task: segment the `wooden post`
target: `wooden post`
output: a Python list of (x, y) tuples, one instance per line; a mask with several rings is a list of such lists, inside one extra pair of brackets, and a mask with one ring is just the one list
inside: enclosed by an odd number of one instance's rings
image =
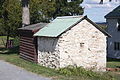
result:
[(29, 0), (22, 0), (22, 6), (23, 10), (22, 15), (22, 27), (26, 27), (25, 26), (30, 24), (30, 18), (29, 5)]

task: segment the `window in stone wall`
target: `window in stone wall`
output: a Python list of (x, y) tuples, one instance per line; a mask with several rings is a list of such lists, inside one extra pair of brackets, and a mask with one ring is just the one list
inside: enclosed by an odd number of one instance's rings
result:
[(120, 42), (114, 42), (114, 50), (120, 50)]
[(80, 47), (83, 48), (84, 47), (84, 43), (80, 43)]
[(119, 32), (120, 30), (120, 19), (118, 19), (118, 21), (117, 26)]

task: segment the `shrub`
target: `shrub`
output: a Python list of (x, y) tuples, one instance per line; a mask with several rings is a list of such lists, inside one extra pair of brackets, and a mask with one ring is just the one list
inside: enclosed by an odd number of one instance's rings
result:
[(19, 46), (20, 37), (19, 39), (19, 37), (15, 37), (13, 40), (13, 45), (15, 46)]
[(58, 69), (58, 70), (61, 74), (65, 74), (67, 76), (73, 75), (74, 76), (88, 76), (92, 77), (97, 75), (96, 72), (94, 72), (90, 70), (85, 70), (84, 68), (80, 67), (68, 66), (69, 67)]
[(58, 69), (58, 71), (60, 74), (64, 74), (66, 76), (76, 76), (89, 77), (93, 78), (99, 80), (97, 79), (102, 80), (115, 80), (112, 78), (114, 77), (106, 73), (94, 72), (91, 70), (87, 70), (82, 67), (69, 66), (67, 67)]

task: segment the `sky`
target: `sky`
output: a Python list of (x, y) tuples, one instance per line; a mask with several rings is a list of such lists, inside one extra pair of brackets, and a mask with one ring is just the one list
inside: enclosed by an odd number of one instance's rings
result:
[(105, 18), (103, 17), (110, 12), (115, 8), (120, 5), (120, 0), (117, 0), (117, 3), (116, 0), (112, 0), (112, 2), (109, 2), (109, 0), (104, 0), (104, 4), (99, 4), (100, 0), (84, 0), (82, 4), (81, 5), (84, 9), (84, 15), (87, 15), (89, 19), (90, 18), (92, 21), (101, 23), (102, 22), (106, 22)]

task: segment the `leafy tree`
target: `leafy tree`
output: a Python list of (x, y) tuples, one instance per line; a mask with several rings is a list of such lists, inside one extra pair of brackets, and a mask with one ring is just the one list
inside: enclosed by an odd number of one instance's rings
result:
[(32, 25), (33, 23), (44, 22), (49, 22), (49, 20), (50, 20), (57, 17), (58, 16), (66, 16), (79, 15), (83, 14), (83, 10), (81, 6), (80, 8), (80, 2), (81, 4), (83, 0), (75, 0), (71, 2), (67, 2), (67, 0), (30, 0), (30, 18)]
[(2, 17), (0, 19), (1, 27), (4, 33), (2, 33), (7, 35), (7, 43), (8, 41), (10, 36), (14, 36), (18, 33), (17, 32), (18, 27), (21, 27), (21, 4), (19, 0), (5, 0), (2, 6), (3, 10), (1, 13)]
[[(0, 0), (0, 22), (1, 22), (2, 22), (2, 18), (3, 6), (2, 8), (4, 1), (5, 0)], [(1, 36), (3, 32), (2, 25), (1, 23), (0, 23), (0, 34)]]
[(32, 24), (40, 22), (49, 22), (49, 20), (51, 19), (51, 15), (52, 17), (55, 10), (55, 5), (54, 1), (46, 0), (30, 0), (30, 20), (31, 24)]
[(83, 14), (83, 10), (81, 6), (80, 8), (80, 3), (84, 2), (82, 1), (84, 0), (76, 0), (69, 2), (66, 1), (68, 0), (55, 0), (55, 2), (56, 6), (55, 4), (56, 9), (53, 16), (54, 18), (58, 16), (66, 16), (79, 15)]

